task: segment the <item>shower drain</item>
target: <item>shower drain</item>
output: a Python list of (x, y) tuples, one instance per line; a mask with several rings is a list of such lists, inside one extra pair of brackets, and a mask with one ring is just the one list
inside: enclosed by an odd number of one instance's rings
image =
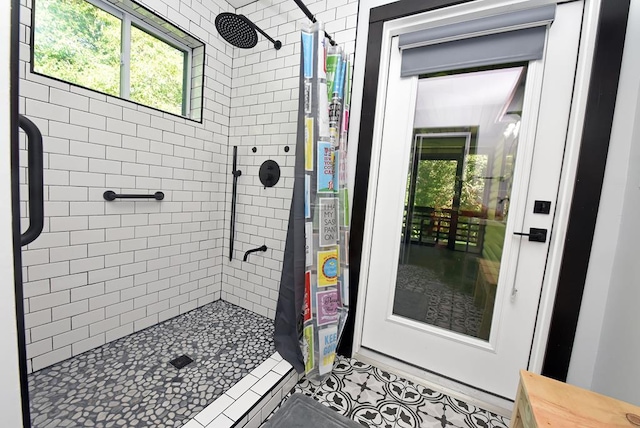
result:
[(181, 369), (194, 361), (187, 355), (182, 355), (170, 361), (170, 364), (177, 368), (177, 369)]

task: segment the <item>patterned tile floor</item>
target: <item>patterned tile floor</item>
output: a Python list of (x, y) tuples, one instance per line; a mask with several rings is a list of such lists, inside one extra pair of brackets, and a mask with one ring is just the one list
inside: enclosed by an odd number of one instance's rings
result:
[(429, 268), (405, 264), (401, 264), (398, 268), (398, 272), (394, 306), (394, 313), (409, 318), (459, 333), (477, 337), (482, 319), (483, 311), (475, 305), (472, 294), (453, 288), (445, 283)]
[(312, 397), (327, 406), (369, 428), (507, 428), (509, 423), (508, 419), (399, 377), (370, 365), (351, 359), (340, 357), (334, 366), (334, 372), (323, 383), (302, 379), (291, 393), (302, 393)]
[[(275, 352), (272, 340), (273, 324), (271, 320), (226, 302), (220, 300), (177, 317), (29, 375), (30, 403), (33, 428), (72, 427), (180, 427), (262, 362)], [(184, 353), (195, 361), (179, 370), (168, 363)]]

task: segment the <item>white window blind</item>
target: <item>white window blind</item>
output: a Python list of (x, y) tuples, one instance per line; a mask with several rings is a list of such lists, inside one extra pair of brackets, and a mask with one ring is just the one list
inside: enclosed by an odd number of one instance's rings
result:
[(552, 22), (555, 16), (555, 4), (518, 11), (418, 31), (400, 35), (399, 44), (402, 54), (401, 76), (405, 77), (436, 72), (541, 59), (544, 52), (547, 28)]

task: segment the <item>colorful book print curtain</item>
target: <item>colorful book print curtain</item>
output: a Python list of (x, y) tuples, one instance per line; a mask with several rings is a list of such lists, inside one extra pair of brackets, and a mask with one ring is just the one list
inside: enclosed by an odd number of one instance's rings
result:
[(325, 38), (322, 24), (317, 23), (302, 32), (298, 133), (296, 152), (294, 187), (275, 321), (274, 343), (277, 351), (299, 372), (313, 378), (324, 377), (330, 373), (335, 359), (336, 350), (348, 313), (348, 261), (349, 217), (346, 170), (347, 152), (347, 135), (349, 119), (349, 97), (351, 86), (351, 62), (340, 47), (331, 46)]
[(316, 24), (307, 30), (302, 31), (303, 80), (304, 105), (305, 139), (304, 153), (305, 167), (305, 286), (303, 312), (303, 333), (301, 345), (306, 375), (312, 377), (323, 376), (330, 373), (335, 358), (337, 345), (348, 313), (348, 260), (349, 218), (346, 171), (349, 107), (350, 80), (350, 61), (339, 46), (331, 46), (325, 37), (322, 25)]

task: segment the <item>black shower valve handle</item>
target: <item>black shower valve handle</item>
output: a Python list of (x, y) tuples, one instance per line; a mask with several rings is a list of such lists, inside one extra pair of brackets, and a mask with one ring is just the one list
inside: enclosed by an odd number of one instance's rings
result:
[[(264, 187), (265, 190), (268, 187), (272, 187), (272, 183), (274, 182), (274, 175), (270, 173), (269, 172), (266, 176)], [(266, 169), (270, 169), (272, 168), (268, 168)]]
[(275, 186), (281, 177), (281, 173), (279, 165), (273, 160), (267, 160), (260, 166), (259, 173), (259, 178), (264, 187), (264, 189)]

